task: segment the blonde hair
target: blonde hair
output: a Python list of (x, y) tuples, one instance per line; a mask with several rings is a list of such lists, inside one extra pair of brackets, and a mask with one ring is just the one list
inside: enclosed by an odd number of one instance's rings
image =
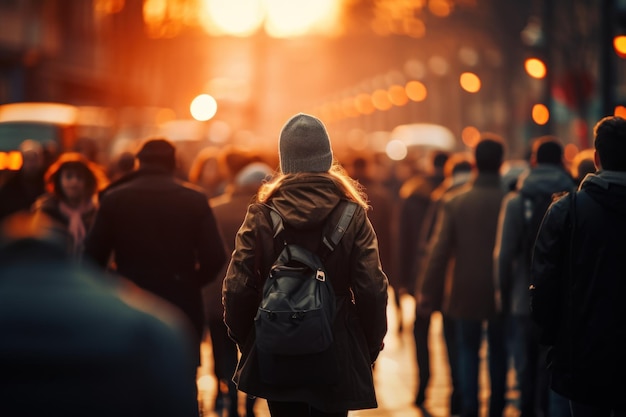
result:
[[(369, 208), (367, 197), (362, 186), (348, 175), (345, 169), (335, 161), (327, 173), (321, 173), (329, 176), (330, 178), (343, 193), (345, 197), (357, 203), (366, 210)], [(257, 201), (265, 204), (288, 176), (290, 178), (309, 175), (312, 173), (305, 173), (285, 174), (279, 171), (270, 181), (265, 183), (261, 186), (257, 195)]]

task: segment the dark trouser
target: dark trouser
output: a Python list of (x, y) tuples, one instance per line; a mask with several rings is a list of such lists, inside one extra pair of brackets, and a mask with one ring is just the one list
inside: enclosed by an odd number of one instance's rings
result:
[[(414, 334), (416, 349), (416, 357), (418, 368), (418, 390), (415, 403), (420, 406), (425, 399), (425, 393), (430, 377), (430, 359), (428, 345), (428, 339), (431, 316), (416, 314), (414, 326)], [(458, 370), (458, 353), (456, 337), (455, 320), (443, 315), (443, 333), (447, 351), (450, 371), (450, 375), (452, 390), (450, 401), (450, 414), (458, 414), (460, 411), (460, 394)]]
[[(461, 391), (462, 417), (477, 417), (479, 413), (479, 403), (478, 399), (479, 387), (479, 353), (483, 332), (481, 320), (474, 320), (456, 319), (459, 366), (459, 375)], [(489, 321), (487, 326), (488, 360), (491, 390), (489, 412), (489, 417), (501, 417), (505, 406), (507, 363), (504, 328), (503, 320), (495, 319)]]
[(428, 339), (430, 323), (430, 315), (421, 315), (417, 314), (415, 318), (414, 327), (413, 331), (414, 335), (416, 350), (416, 357), (418, 369), (418, 391), (416, 399), (416, 404), (421, 405), (425, 398), (425, 393), (430, 377), (430, 358), (428, 346)]
[(348, 411), (330, 413), (326, 413), (316, 409), (303, 402), (289, 402), (269, 401), (268, 399), (267, 403), (272, 417), (347, 417)]
[(538, 331), (529, 316), (512, 316), (509, 321), (511, 326), (511, 347), (520, 393), (520, 409), (522, 417), (531, 417), (537, 415), (544, 415), (548, 409), (549, 376), (545, 361), (545, 355), (541, 355), (544, 348), (539, 345)]
[(458, 345), (456, 333), (456, 324), (455, 320), (444, 315), (443, 316), (443, 333), (445, 340), (448, 356), (450, 375), (452, 390), (450, 400), (450, 414), (455, 415), (460, 413), (461, 407), (461, 394), (459, 373), (458, 350)]

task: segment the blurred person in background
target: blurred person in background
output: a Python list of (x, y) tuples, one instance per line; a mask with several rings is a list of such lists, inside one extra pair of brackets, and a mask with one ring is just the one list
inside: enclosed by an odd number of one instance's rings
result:
[[(443, 167), (449, 156), (445, 151), (435, 151), (428, 155), (428, 168), (414, 175), (405, 181), (399, 191), (399, 211), (396, 219), (397, 223), (396, 256), (395, 266), (396, 280), (391, 282), (399, 313), (400, 311), (400, 299), (402, 294), (415, 294), (415, 278), (418, 274), (419, 263), (417, 262), (418, 244), (423, 229), (423, 223), (431, 201), (430, 196), (433, 191), (444, 179)], [(419, 397), (423, 398), (423, 391)]]
[[(481, 139), (473, 152), (477, 174), (467, 185), (445, 197), (441, 204), (441, 211), (433, 235), (432, 249), (425, 267), (420, 302), (425, 308), (432, 310), (443, 293), (442, 314), (454, 319), (456, 330), (461, 408), (460, 413), (461, 417), (478, 417), (480, 408), (479, 397), (479, 379), (480, 349), (483, 338), (483, 325), (486, 325), (490, 390), (488, 413), (489, 417), (502, 417), (505, 405), (507, 362), (504, 321), (497, 310), (497, 296), (494, 279), (493, 256), (500, 208), (505, 192), (500, 180), (499, 171), (504, 157), (504, 141), (496, 135), (486, 134)], [(454, 264), (451, 279), (447, 280), (449, 264)]]
[(220, 167), (220, 161), (219, 157), (220, 151), (218, 147), (208, 147), (201, 150), (192, 162), (188, 175), (188, 181), (202, 188), (209, 199), (222, 194), (224, 191), (226, 178), (225, 177), (223, 171)]
[(23, 162), (22, 167), (9, 178), (0, 189), (0, 220), (18, 211), (25, 210), (29, 210), (38, 197), (45, 192), (45, 187), (44, 174), (46, 170), (46, 164), (44, 154), (44, 148), (40, 143), (33, 140), (26, 140), (20, 144), (19, 149), (21, 153)]
[(136, 166), (136, 160), (135, 156), (132, 152), (126, 151), (121, 153), (113, 159), (111, 163), (108, 168), (108, 177), (112, 183), (114, 182), (130, 173), (134, 171)]
[[(393, 196), (389, 190), (383, 184), (381, 178), (376, 178), (372, 171), (375, 169), (376, 162), (369, 157), (363, 155), (355, 158), (350, 166), (351, 176), (359, 182), (368, 198), (368, 202), (371, 208), (368, 212), (368, 216), (371, 221), (377, 236), (380, 258), (383, 269), (388, 277), (390, 283), (394, 283), (393, 247), (394, 241), (393, 235), (394, 225), (394, 203)], [(401, 316), (398, 321), (401, 325)], [(398, 310), (400, 314), (402, 310)]]
[(97, 417), (121, 416), (126, 417), (199, 417), (197, 399), (188, 375), (195, 362), (190, 326), (182, 315), (167, 304), (124, 280), (118, 280), (84, 264), (77, 264), (66, 251), (65, 228), (41, 211), (33, 213), (16, 213), (3, 223), (0, 235), (0, 367), (0, 416), (44, 416), (60, 417), (86, 415)]
[[(225, 248), (212, 211), (202, 190), (175, 177), (176, 161), (176, 149), (172, 142), (162, 138), (155, 138), (146, 141), (138, 152), (139, 169), (101, 195), (100, 206), (93, 225), (85, 243), (85, 255), (102, 268), (108, 267), (112, 254), (117, 273), (131, 280), (140, 287), (157, 295), (172, 303), (184, 312), (193, 325), (196, 338), (196, 362), (200, 366), (200, 347), (205, 327), (202, 287), (213, 281), (226, 261)], [(189, 377), (196, 379), (195, 373)]]
[(594, 160), (594, 149), (585, 149), (578, 152), (574, 158), (571, 165), (571, 173), (577, 185), (580, 185), (586, 176), (588, 174), (596, 172), (596, 168)]
[[(431, 203), (428, 208), (419, 240), (417, 257), (420, 264), (418, 271), (422, 271), (426, 261), (432, 244), (432, 235), (440, 213), (440, 208), (444, 198), (467, 183), (471, 179), (474, 159), (464, 153), (455, 153), (450, 155), (444, 166), (444, 180), (431, 194)], [(416, 302), (416, 310), (413, 331), (418, 369), (417, 393), (415, 399), (415, 405), (422, 406), (426, 399), (426, 390), (429, 384), (430, 376), (430, 365), (429, 336), (431, 316), (435, 311), (442, 311), (443, 292), (435, 296), (429, 304), (422, 303), (423, 299), (421, 292), (423, 274), (416, 277), (416, 290), (414, 294)], [(458, 352), (456, 340), (455, 320), (442, 313), (443, 323), (443, 333), (447, 351), (452, 389), (450, 397), (450, 415), (458, 415), (460, 411), (460, 394), (458, 368)], [(447, 281), (451, 279), (449, 266), (445, 280)], [(442, 292), (445, 287), (441, 287)]]
[(496, 282), (500, 290), (500, 300), (503, 312), (507, 317), (511, 341), (510, 345), (520, 392), (520, 409), (522, 417), (541, 415), (560, 417), (569, 415), (569, 408), (566, 401), (550, 392), (547, 369), (544, 367), (546, 351), (540, 344), (538, 329), (530, 318), (530, 301), (528, 291), (530, 283), (530, 262), (532, 251), (531, 243), (536, 234), (537, 220), (542, 218), (547, 207), (541, 201), (550, 202), (554, 194), (573, 190), (575, 186), (573, 179), (566, 170), (563, 163), (563, 146), (558, 138), (551, 136), (542, 136), (533, 141), (530, 161), (531, 169), (522, 175), (518, 182), (517, 190), (508, 194), (502, 204), (494, 253)]
[(65, 226), (68, 238), (68, 251), (76, 258), (81, 258), (84, 248), (84, 240), (93, 223), (97, 210), (97, 193), (106, 186), (107, 180), (101, 168), (81, 154), (74, 152), (68, 152), (60, 155), (58, 159), (50, 166), (45, 175), (47, 193), (38, 198), (31, 208), (35, 211), (42, 211)]
[[(214, 372), (218, 382), (218, 389), (215, 408), (216, 412), (221, 415), (222, 408), (229, 409), (229, 417), (239, 416), (238, 407), (238, 390), (232, 379), (236, 369), (238, 357), (237, 345), (228, 336), (227, 328), (224, 322), (224, 312), (221, 300), (222, 282), (226, 272), (226, 264), (217, 279), (206, 287), (204, 292), (205, 296), (209, 331), (213, 348)], [(253, 162), (242, 169), (236, 175), (232, 185), (225, 194), (211, 199), (210, 203), (225, 242), (228, 254), (234, 250), (235, 236), (245, 217), (249, 205), (254, 201), (254, 197), (262, 184), (272, 176), (273, 172), (269, 165), (259, 162)], [(246, 397), (246, 417), (254, 417), (254, 411), (255, 397)]]

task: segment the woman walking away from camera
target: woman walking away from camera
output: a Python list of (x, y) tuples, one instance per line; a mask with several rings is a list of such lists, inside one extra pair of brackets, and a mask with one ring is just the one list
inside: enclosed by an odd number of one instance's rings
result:
[(60, 155), (58, 159), (46, 170), (45, 179), (47, 193), (41, 196), (33, 205), (33, 210), (43, 212), (66, 227), (68, 242), (68, 252), (78, 258), (82, 257), (84, 239), (93, 222), (97, 209), (97, 192), (105, 186), (107, 181), (104, 173), (98, 166), (79, 153), (68, 152)]
[[(250, 395), (267, 399), (272, 417), (314, 416), (345, 417), (349, 410), (377, 408), (372, 375), (372, 366), (382, 348), (387, 328), (386, 306), (388, 281), (380, 265), (376, 235), (366, 213), (367, 203), (358, 186), (333, 159), (329, 137), (323, 123), (312, 115), (296, 114), (284, 125), (279, 138), (280, 172), (272, 180), (261, 187), (255, 203), (250, 205), (243, 223), (236, 236), (235, 247), (223, 285), (224, 318), (231, 337), (237, 343), (241, 356), (233, 379), (238, 389)], [(337, 247), (325, 259), (324, 265), (335, 294), (336, 312), (332, 327), (333, 341), (329, 349), (321, 354), (282, 357), (279, 362), (263, 363), (267, 356), (257, 350), (254, 320), (261, 298), (265, 278), (282, 247), (282, 242), (275, 242), (269, 205), (279, 212), (284, 221), (285, 233), (291, 241), (311, 251), (316, 251), (325, 232), (325, 224), (336, 225), (342, 210), (334, 210), (346, 201), (356, 202), (356, 211)], [(289, 379), (277, 380), (276, 375), (288, 375)], [(274, 375), (263, 373), (269, 368)]]

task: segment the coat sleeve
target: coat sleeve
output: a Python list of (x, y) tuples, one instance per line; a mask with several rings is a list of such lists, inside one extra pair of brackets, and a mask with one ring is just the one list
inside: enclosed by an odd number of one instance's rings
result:
[(551, 205), (546, 214), (540, 227), (534, 248), (531, 269), (531, 283), (530, 287), (531, 313), (532, 319), (540, 326), (543, 342), (549, 344), (555, 337), (559, 326), (562, 304), (565, 300), (567, 292), (566, 283), (562, 279), (567, 277), (567, 256), (569, 248), (569, 240), (570, 236), (567, 219), (570, 197), (562, 199)]
[(199, 275), (200, 285), (205, 285), (216, 279), (217, 275), (227, 261), (226, 249), (213, 212), (207, 201), (203, 198), (202, 210), (197, 247), (197, 258), (199, 265)]
[(521, 201), (517, 194), (513, 194), (506, 198), (503, 202), (499, 217), (495, 248), (494, 249), (494, 275), (496, 292), (499, 296), (500, 302), (499, 310), (506, 314), (511, 313), (511, 308), (513, 281), (514, 262), (520, 249), (520, 242), (522, 231), (522, 226), (521, 209), (520, 205)]
[(113, 247), (113, 229), (111, 221), (114, 217), (112, 211), (112, 206), (108, 203), (106, 199), (103, 199), (97, 212), (94, 222), (85, 239), (85, 258), (94, 262), (99, 266), (104, 269), (108, 264)]
[(387, 331), (387, 322), (388, 280), (382, 269), (379, 258), (378, 243), (373, 227), (366, 215), (355, 217), (355, 223), (356, 232), (350, 258), (351, 268), (351, 287), (353, 291), (355, 304), (360, 323), (364, 324), (363, 329), (368, 345), (371, 361), (374, 362), (383, 347), (383, 340)]
[(433, 232), (432, 241), (432, 251), (426, 263), (426, 267), (420, 280), (421, 284), (418, 290), (418, 297), (419, 306), (422, 311), (430, 311), (440, 309), (443, 301), (446, 273), (449, 261), (453, 251), (455, 233), (452, 212), (451, 202), (448, 200), (443, 202), (437, 219), (437, 223)]
[(263, 262), (258, 257), (262, 256), (257, 249), (261, 228), (266, 227), (268, 235), (271, 236), (269, 226), (259, 205), (253, 205), (249, 206), (243, 222), (235, 237), (235, 247), (231, 257), (222, 288), (222, 301), (224, 308), (224, 321), (228, 329), (229, 335), (241, 348), (252, 330), (254, 319), (261, 297), (263, 283), (261, 279), (263, 273), (259, 269)]

